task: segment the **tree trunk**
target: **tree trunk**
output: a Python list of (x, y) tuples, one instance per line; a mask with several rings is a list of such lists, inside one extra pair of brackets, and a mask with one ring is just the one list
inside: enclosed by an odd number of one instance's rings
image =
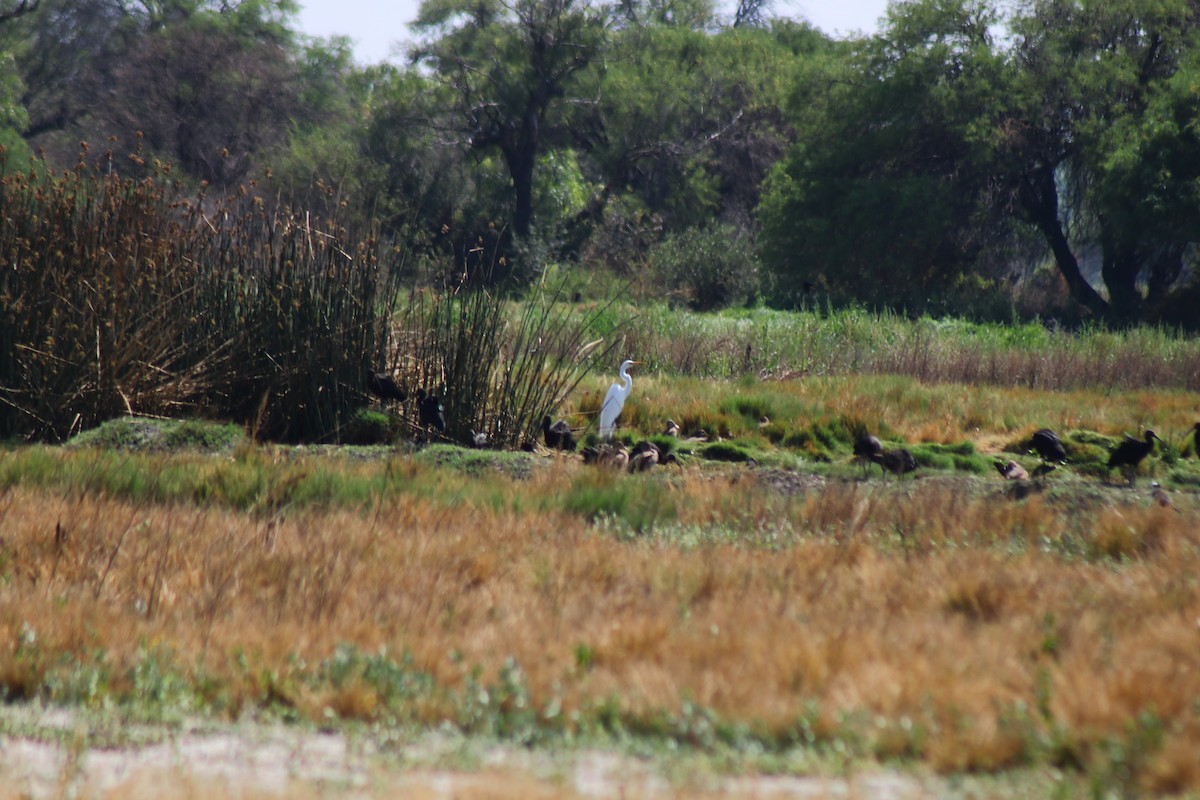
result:
[(1019, 194), (1021, 203), (1029, 218), (1044, 236), (1050, 246), (1057, 265), (1067, 284), (1073, 298), (1098, 316), (1108, 316), (1110, 311), (1108, 303), (1085, 279), (1065, 234), (1058, 216), (1058, 199), (1053, 167), (1047, 165), (1040, 168), (1031, 176), (1022, 181)]
[(1153, 305), (1161, 301), (1183, 272), (1184, 262), (1183, 257), (1186, 249), (1184, 245), (1170, 244), (1154, 248), (1154, 252), (1147, 258), (1148, 271), (1146, 304)]
[(513, 233), (519, 239), (528, 239), (532, 229), (534, 168), (536, 159), (536, 149), (525, 146), (506, 150), (505, 157), (513, 185), (515, 203), (512, 222)]
[(1140, 319), (1142, 300), (1136, 282), (1140, 264), (1135, 245), (1122, 241), (1115, 241), (1113, 236), (1102, 235), (1102, 274), (1109, 296), (1110, 315), (1119, 323), (1127, 324)]

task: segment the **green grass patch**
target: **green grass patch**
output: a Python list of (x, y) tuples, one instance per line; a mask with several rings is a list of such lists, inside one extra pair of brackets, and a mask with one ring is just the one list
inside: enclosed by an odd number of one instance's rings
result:
[(647, 479), (646, 475), (632, 475), (602, 470), (590, 470), (574, 481), (561, 500), (562, 508), (591, 522), (607, 519), (617, 519), (635, 533), (641, 534), (650, 531), (658, 524), (674, 520), (677, 515), (675, 500), (666, 485), (660, 481)]
[(744, 444), (733, 441), (723, 441), (710, 443), (703, 445), (696, 450), (696, 454), (702, 458), (713, 461), (744, 463), (757, 460), (754, 453)]
[(95, 428), (80, 433), (69, 442), (68, 447), (110, 448), (123, 450), (154, 451), (196, 450), (206, 452), (229, 452), (246, 438), (242, 426), (198, 420), (176, 420), (133, 417), (123, 417), (103, 423)]
[(990, 472), (993, 468), (993, 460), (977, 453), (973, 444), (969, 442), (945, 444), (926, 443), (910, 445), (907, 449), (912, 453), (920, 467), (944, 471), (952, 471), (982, 474)]
[(510, 451), (475, 449), (446, 444), (435, 444), (421, 449), (413, 455), (416, 462), (444, 467), (472, 475), (480, 475), (490, 472), (502, 473), (519, 478), (529, 477), (537, 462), (536, 456), (523, 451)]
[(397, 418), (384, 412), (368, 408), (359, 408), (349, 420), (345, 437), (346, 443), (352, 445), (364, 445), (387, 444), (395, 440), (400, 433), (402, 426)]

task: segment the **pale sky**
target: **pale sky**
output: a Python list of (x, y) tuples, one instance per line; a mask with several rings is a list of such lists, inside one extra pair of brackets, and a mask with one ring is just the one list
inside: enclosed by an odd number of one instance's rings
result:
[[(300, 0), (299, 26), (302, 32), (312, 36), (347, 35), (354, 41), (357, 61), (364, 64), (377, 63), (384, 60), (399, 60), (399, 56), (393, 53), (393, 45), (409, 39), (408, 25), (416, 16), (419, 0)], [(886, 0), (778, 0), (772, 7), (774, 15), (808, 20), (829, 35), (840, 36), (854, 32), (875, 33), (887, 6)], [(723, 9), (728, 3), (720, 2)]]

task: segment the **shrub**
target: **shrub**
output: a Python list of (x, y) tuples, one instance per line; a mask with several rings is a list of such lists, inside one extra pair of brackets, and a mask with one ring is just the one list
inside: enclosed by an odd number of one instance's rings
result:
[(680, 298), (695, 310), (709, 310), (752, 300), (758, 296), (760, 281), (759, 265), (751, 242), (730, 225), (715, 225), (707, 228), (692, 228), (669, 236), (652, 250), (650, 258), (652, 268), (663, 287), (672, 295)]

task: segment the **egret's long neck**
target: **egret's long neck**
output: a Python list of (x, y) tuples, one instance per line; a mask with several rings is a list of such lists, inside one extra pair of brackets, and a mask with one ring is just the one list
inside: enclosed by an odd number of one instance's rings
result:
[(628, 369), (627, 367), (620, 370), (619, 377), (623, 380), (624, 386), (624, 391), (629, 392), (632, 386), (632, 381), (631, 377), (628, 373)]

